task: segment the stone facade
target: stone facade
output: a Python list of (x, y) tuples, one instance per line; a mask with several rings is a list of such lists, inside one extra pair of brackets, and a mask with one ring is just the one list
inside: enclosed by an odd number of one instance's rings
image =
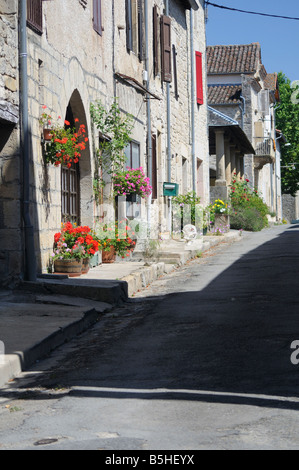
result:
[[(258, 43), (246, 45), (226, 46), (208, 46), (208, 88), (209, 104), (214, 108), (232, 119), (237, 121), (251, 143), (255, 153), (240, 152), (241, 160), (241, 172), (250, 182), (252, 187), (256, 187), (271, 211), (275, 211), (279, 203), (281, 191), (277, 186), (280, 182), (280, 169), (277, 163), (278, 156), (275, 150), (276, 131), (275, 126), (275, 105), (280, 98), (274, 73), (268, 75), (261, 61), (261, 49)], [(281, 219), (281, 210), (277, 214), (277, 218)]]
[(22, 242), (21, 205), (22, 172), (20, 162), (19, 102), (18, 50), (17, 46), (18, 42), (17, 0), (8, 1), (0, 0), (0, 102), (0, 238), (1, 242), (0, 251), (0, 279), (4, 279), (8, 284), (13, 283), (23, 268), (23, 255)]
[[(155, 236), (168, 229), (168, 199), (162, 195), (163, 182), (167, 180), (169, 149), (171, 153), (171, 181), (180, 184), (180, 193), (192, 190), (193, 168), (192, 143), (194, 149), (196, 172), (196, 189), (204, 204), (209, 203), (209, 182), (207, 104), (195, 105), (194, 141), (192, 142), (191, 114), (193, 99), (191, 95), (191, 70), (190, 5), (199, 6), (193, 12), (194, 51), (200, 51), (203, 55), (203, 68), (205, 72), (205, 30), (203, 1), (170, 0), (168, 16), (171, 20), (171, 47), (175, 46), (178, 96), (174, 84), (174, 69), (169, 87), (169, 103), (167, 93), (168, 87), (161, 74), (160, 25), (158, 47), (158, 72), (154, 73), (153, 47), (154, 43), (153, 18), (154, 10), (161, 18), (165, 13), (165, 2), (161, 0), (136, 1), (130, 0), (131, 7), (142, 6), (141, 22), (134, 25), (131, 50), (128, 49), (126, 2), (122, 0), (108, 2), (71, 0), (47, 2), (34, 2), (42, 8), (40, 29), (31, 24), (27, 28), (29, 112), (31, 173), (30, 178), (30, 213), (34, 230), (37, 273), (47, 271), (55, 232), (59, 231), (62, 220), (61, 168), (46, 164), (44, 158), (45, 145), (42, 138), (39, 120), (44, 105), (54, 119), (60, 116), (64, 119), (70, 114), (86, 126), (89, 142), (79, 162), (79, 215), (81, 224), (93, 226), (98, 217), (103, 216), (103, 207), (97, 204), (93, 186), (96, 169), (96, 151), (99, 137), (98, 132), (91, 122), (90, 105), (98, 99), (108, 108), (116, 97), (122, 112), (132, 114), (134, 119), (132, 141), (139, 145), (140, 164), (148, 173), (148, 136), (149, 128), (155, 144), (157, 189), (157, 198), (147, 202), (143, 201), (137, 208), (139, 217), (149, 221), (156, 231)], [(10, 271), (9, 277), (22, 277), (24, 273), (23, 258), (23, 244), (20, 195), (22, 188), (19, 154), (19, 141), (18, 125), (14, 123), (8, 139), (1, 147), (0, 228), (6, 243), (10, 244), (11, 251), (9, 260), (7, 253), (10, 248), (5, 246), (5, 265)], [(1, 49), (9, 64), (1, 71), (0, 80), (1, 99), (18, 111), (18, 56), (17, 1), (8, 2), (0, 0)], [(101, 28), (95, 29), (95, 5), (101, 5)], [(8, 278), (4, 268), (0, 274), (0, 282)], [(148, 18), (148, 37), (145, 28), (146, 13)], [(203, 86), (206, 91), (206, 78), (203, 72)], [(141, 55), (137, 52), (138, 47), (143, 49)], [(146, 40), (148, 47), (148, 57), (146, 57)], [(13, 263), (13, 259), (17, 259), (17, 267)], [(11, 229), (13, 237), (8, 235)], [(171, 149), (167, 148), (170, 140)]]

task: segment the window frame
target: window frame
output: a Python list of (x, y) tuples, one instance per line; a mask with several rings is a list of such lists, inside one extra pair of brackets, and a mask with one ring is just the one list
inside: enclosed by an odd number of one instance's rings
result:
[(99, 34), (101, 37), (103, 32), (102, 21), (102, 5), (101, 0), (93, 0), (93, 29), (97, 32), (95, 33)]
[(27, 26), (28, 26), (37, 33), (41, 35), (42, 35), (43, 31), (43, 11), (42, 4), (43, 0), (27, 0)]

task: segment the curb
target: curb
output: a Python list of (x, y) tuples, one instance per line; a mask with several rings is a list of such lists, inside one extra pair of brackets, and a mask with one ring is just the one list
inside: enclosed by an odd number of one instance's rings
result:
[(198, 252), (203, 252), (207, 251), (212, 247), (216, 246), (225, 241), (231, 240), (232, 241), (238, 241), (242, 239), (239, 232), (228, 232), (230, 233), (223, 237), (214, 237), (207, 241), (203, 241), (202, 246), (192, 250), (186, 249), (182, 252), (159, 253), (158, 257), (159, 261), (148, 266), (140, 268), (140, 269), (122, 278), (121, 280), (126, 282), (128, 286), (128, 297), (132, 296), (140, 290), (146, 287), (161, 276), (169, 273), (179, 266), (186, 264), (188, 260), (193, 259), (197, 256)]
[(4, 385), (34, 364), (36, 362), (50, 353), (55, 349), (73, 338), (77, 335), (85, 331), (97, 322), (101, 314), (94, 309), (82, 313), (82, 318), (58, 329), (51, 334), (27, 349), (23, 351), (18, 351), (4, 356), (3, 364), (0, 361), (0, 388)]

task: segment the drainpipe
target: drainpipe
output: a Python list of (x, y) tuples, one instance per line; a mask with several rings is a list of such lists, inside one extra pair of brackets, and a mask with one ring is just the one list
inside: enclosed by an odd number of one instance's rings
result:
[[(167, 174), (168, 182), (171, 182), (171, 119), (170, 112), (171, 108), (170, 101), (170, 83), (166, 82), (167, 104), (167, 152), (168, 150), (167, 157), (167, 161), (168, 165), (167, 166), (168, 170)], [(171, 234), (172, 228), (172, 200), (170, 196), (168, 199), (168, 229)], [(169, 17), (169, 0), (165, 0), (165, 15)]]
[(241, 111), (241, 126), (242, 130), (244, 127), (244, 123), (245, 107), (246, 103), (245, 98), (241, 95), (240, 94), (240, 99), (241, 99), (243, 103), (243, 108), (240, 104), (239, 107)]
[(20, 51), (19, 55), (20, 65), (20, 103), (21, 125), (21, 145), (23, 160), (23, 214), (25, 245), (25, 272), (24, 274), (25, 280), (32, 281), (36, 281), (36, 265), (34, 239), (34, 233), (33, 226), (30, 219), (30, 186), (29, 141), (28, 107), (28, 89), (27, 66), (27, 31), (26, 27), (27, 11), (27, 0), (20, 0), (20, 18), (19, 31)]
[[(150, 180), (150, 184), (152, 185), (152, 148), (151, 125), (151, 114), (150, 97), (148, 94), (146, 98), (147, 104), (147, 142), (148, 164), (148, 176)], [(149, 91), (149, 49), (148, 44), (149, 40), (148, 25), (148, 0), (144, 0), (145, 20), (145, 63), (146, 83), (146, 87)], [(150, 238), (151, 228), (151, 210), (152, 194), (147, 199), (147, 233)]]
[(196, 169), (195, 148), (195, 89), (194, 76), (195, 72), (194, 67), (194, 41), (193, 18), (193, 10), (191, 7), (190, 12), (190, 38), (191, 60), (191, 123), (192, 155), (192, 181), (193, 191), (196, 192)]

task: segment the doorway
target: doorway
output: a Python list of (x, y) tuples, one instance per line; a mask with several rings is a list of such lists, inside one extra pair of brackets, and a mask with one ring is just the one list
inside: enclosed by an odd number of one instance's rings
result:
[[(61, 218), (63, 223), (68, 222), (75, 223), (80, 226), (80, 171), (79, 162), (77, 163), (72, 162), (71, 166), (62, 165), (61, 170)], [(66, 116), (65, 120), (69, 122), (69, 127), (74, 128), (75, 124), (74, 118), (71, 106), (69, 105), (67, 109)]]

